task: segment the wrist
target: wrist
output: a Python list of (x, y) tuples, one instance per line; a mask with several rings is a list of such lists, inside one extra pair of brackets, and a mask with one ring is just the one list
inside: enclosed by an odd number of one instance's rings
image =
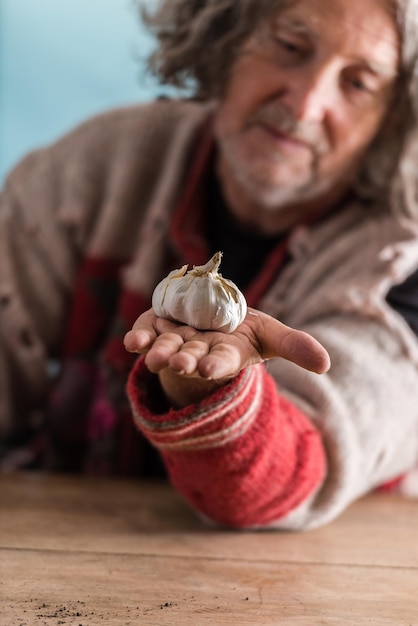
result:
[(187, 376), (180, 374), (169, 368), (166, 368), (158, 374), (161, 387), (169, 404), (174, 408), (180, 409), (191, 404), (198, 403), (226, 384), (232, 380), (229, 378), (218, 380), (211, 380), (196, 376)]

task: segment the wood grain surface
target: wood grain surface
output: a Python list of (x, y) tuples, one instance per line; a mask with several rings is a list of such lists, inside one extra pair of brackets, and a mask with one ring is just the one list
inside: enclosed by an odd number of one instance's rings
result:
[(230, 531), (204, 525), (167, 484), (27, 474), (0, 476), (0, 626), (137, 626), (160, 625), (197, 626), (209, 624), (314, 626), (324, 625), (418, 626), (418, 502), (381, 494), (372, 495), (354, 504), (334, 522), (318, 530), (302, 533)]

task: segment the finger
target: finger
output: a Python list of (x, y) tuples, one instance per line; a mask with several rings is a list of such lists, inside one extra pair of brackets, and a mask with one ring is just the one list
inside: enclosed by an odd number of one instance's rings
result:
[(279, 357), (289, 360), (306, 369), (320, 374), (328, 371), (330, 367), (330, 358), (325, 348), (315, 339), (309, 334), (305, 332), (290, 328), (272, 317), (263, 313), (259, 313), (256, 317), (251, 318), (257, 326), (256, 334), (260, 344), (260, 351), (264, 359)]
[(185, 343), (192, 340), (199, 335), (199, 331), (194, 328), (190, 326), (185, 325), (162, 318), (156, 318), (155, 323), (155, 328), (159, 334), (170, 332), (175, 332), (179, 334), (182, 338)]
[(134, 324), (133, 328), (125, 334), (124, 342), (125, 349), (130, 352), (136, 352), (141, 353), (145, 352), (157, 337), (157, 333), (154, 327), (154, 324), (156, 317), (152, 309), (149, 310), (140, 315)]
[(237, 374), (247, 363), (243, 361), (240, 351), (234, 346), (226, 344), (222, 344), (212, 349), (208, 355), (202, 358), (198, 364), (198, 369), (199, 373), (202, 377), (217, 380), (233, 376)]
[(201, 359), (207, 355), (209, 350), (207, 343), (200, 341), (189, 341), (181, 347), (180, 351), (175, 354), (170, 358), (169, 363), (170, 367), (174, 370), (189, 375), (193, 374), (196, 370)]
[(129, 352), (139, 353), (141, 354), (147, 351), (149, 347), (155, 339), (156, 334), (146, 329), (139, 330), (132, 330), (127, 333), (124, 338), (124, 343), (125, 349)]
[(283, 337), (281, 344), (282, 357), (292, 361), (296, 364), (308, 370), (319, 374), (326, 373), (330, 368), (330, 358), (328, 353), (320, 343), (310, 335), (302, 331), (292, 330)]
[(170, 358), (177, 353), (183, 344), (182, 338), (176, 333), (165, 333), (157, 337), (152, 346), (146, 355), (145, 362), (149, 370), (155, 373), (158, 373), (169, 365)]

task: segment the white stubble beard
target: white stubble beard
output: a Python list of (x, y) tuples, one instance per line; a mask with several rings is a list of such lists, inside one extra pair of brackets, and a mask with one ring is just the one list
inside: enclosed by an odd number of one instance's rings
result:
[[(225, 138), (219, 147), (221, 156), (230, 174), (238, 185), (246, 192), (254, 203), (269, 211), (277, 211), (290, 205), (313, 200), (326, 193), (336, 181), (330, 180), (320, 180), (318, 173), (318, 157), (312, 152), (310, 162), (306, 167), (306, 172), (299, 183), (286, 184), (286, 180), (274, 181), (268, 173), (269, 168), (263, 166), (263, 157), (256, 161), (252, 158), (243, 157), (241, 149), (236, 143), (234, 138)], [(268, 158), (275, 160), (278, 167), (286, 168), (286, 156), (279, 153)], [(296, 180), (299, 173), (295, 172), (288, 179)], [(280, 177), (285, 178), (285, 174)]]

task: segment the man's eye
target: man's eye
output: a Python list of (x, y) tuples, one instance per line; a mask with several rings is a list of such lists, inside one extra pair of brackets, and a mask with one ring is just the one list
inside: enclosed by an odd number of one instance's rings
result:
[(279, 38), (275, 39), (279, 45), (286, 51), (292, 54), (302, 54), (302, 50), (301, 46), (296, 43), (293, 42), (285, 39)]
[(372, 95), (379, 92), (380, 89), (379, 84), (374, 78), (373, 76), (365, 75), (359, 75), (350, 72), (344, 75), (344, 80), (349, 89), (353, 92), (366, 95)]
[(355, 90), (360, 91), (368, 91), (368, 88), (366, 84), (360, 79), (357, 78), (353, 78), (349, 80), (350, 84)]

